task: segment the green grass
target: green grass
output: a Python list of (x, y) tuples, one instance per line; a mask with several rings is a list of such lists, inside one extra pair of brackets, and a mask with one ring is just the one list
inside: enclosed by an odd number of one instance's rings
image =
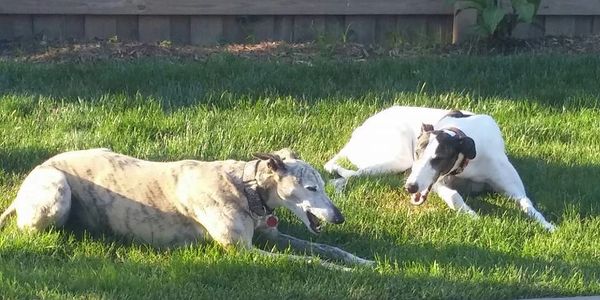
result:
[(369, 299), (395, 298), (508, 299), (541, 296), (600, 294), (600, 105), (600, 57), (532, 56), (423, 58), (399, 60), (376, 60), (359, 63), (315, 61), (312, 66), (250, 61), (221, 55), (204, 62), (144, 60), (134, 62), (56, 63), (39, 64), (0, 62), (0, 207), (5, 208), (14, 197), (21, 181), (35, 165), (62, 151), (104, 146), (137, 157), (156, 160), (249, 158), (251, 153), (290, 147), (319, 169), (347, 141), (353, 129), (373, 113), (394, 104), (466, 109), (494, 116), (502, 128), (508, 152), (539, 210), (560, 228), (550, 235), (521, 213), (514, 202), (494, 194), (466, 200), (481, 215), (479, 221), (453, 213), (434, 195), (425, 206), (411, 207), (401, 187), (404, 175), (381, 176), (350, 181), (345, 192), (336, 196), (328, 186), (332, 199), (347, 217), (343, 225), (329, 225), (321, 235), (314, 237), (288, 213), (282, 212), (282, 230), (299, 237), (338, 246), (379, 263), (376, 268), (344, 273), (325, 269), (315, 265), (225, 251), (213, 244), (163, 251), (124, 242), (112, 237), (81, 236), (62, 229), (32, 236), (17, 231), (12, 217), (0, 234), (0, 298), (99, 299), (193, 298), (240, 299), (264, 298)]

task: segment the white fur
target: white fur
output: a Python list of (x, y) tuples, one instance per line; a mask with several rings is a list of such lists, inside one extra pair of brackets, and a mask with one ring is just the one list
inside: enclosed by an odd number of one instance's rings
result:
[[(452, 127), (458, 128), (475, 141), (476, 155), (474, 159), (470, 160), (464, 171), (456, 175), (449, 175), (468, 180), (488, 184), (494, 191), (499, 192), (516, 201), (527, 215), (533, 218), (549, 231), (555, 230), (555, 226), (545, 220), (542, 214), (537, 211), (527, 196), (522, 182), (516, 170), (509, 161), (505, 152), (504, 143), (500, 130), (493, 118), (487, 115), (476, 115), (466, 118), (444, 118), (433, 127), (437, 130)], [(471, 214), (475, 214), (471, 208), (465, 204), (458, 192), (445, 184), (440, 178), (434, 183), (435, 172), (431, 167), (430, 162), (435, 153), (435, 149), (438, 144), (433, 136), (423, 155), (414, 164), (411, 172), (406, 181), (406, 185), (415, 184), (419, 187), (419, 191), (423, 191), (433, 184), (432, 189), (453, 209)]]
[[(553, 231), (556, 227), (548, 222), (544, 218), (535, 208), (525, 193), (522, 181), (505, 154), (504, 143), (499, 128), (493, 119), (486, 115), (464, 118), (444, 118), (449, 110), (421, 107), (393, 106), (370, 117), (354, 131), (348, 143), (330, 160), (325, 165), (326, 171), (343, 177), (333, 181), (339, 191), (350, 177), (375, 174), (403, 172), (413, 167), (415, 146), (423, 124), (437, 124), (436, 129), (453, 126), (462, 130), (476, 142), (477, 155), (459, 176), (477, 182), (487, 182), (496, 190), (517, 201), (525, 212), (536, 220), (549, 231)], [(438, 182), (432, 186), (432, 191), (438, 194), (452, 209), (475, 216), (475, 212), (466, 205), (458, 192)], [(344, 168), (337, 163), (341, 158), (346, 158), (359, 169), (355, 171)], [(408, 179), (413, 181), (416, 175), (411, 174)], [(461, 111), (466, 114), (473, 114), (467, 111)]]
[[(329, 173), (338, 173), (342, 178), (342, 185), (349, 177), (386, 173), (398, 173), (410, 169), (413, 163), (414, 149), (423, 123), (432, 124), (438, 121), (449, 112), (449, 110), (423, 107), (393, 106), (368, 118), (362, 125), (355, 129), (348, 143), (330, 160), (324, 166)], [(355, 171), (346, 169), (337, 163), (341, 158), (346, 158), (359, 169)]]

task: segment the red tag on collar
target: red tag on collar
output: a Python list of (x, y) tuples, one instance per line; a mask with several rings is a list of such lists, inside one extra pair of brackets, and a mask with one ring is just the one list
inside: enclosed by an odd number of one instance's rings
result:
[(278, 224), (278, 218), (274, 215), (268, 215), (266, 219), (266, 225), (269, 227), (276, 227)]

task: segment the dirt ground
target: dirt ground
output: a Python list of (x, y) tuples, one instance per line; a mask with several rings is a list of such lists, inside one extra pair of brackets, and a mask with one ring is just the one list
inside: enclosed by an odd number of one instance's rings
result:
[(81, 43), (75, 42), (59, 42), (54, 43), (43, 41), (11, 42), (0, 42), (0, 61), (63, 62), (83, 62), (108, 59), (121, 59), (126, 60), (147, 57), (162, 57), (172, 59), (181, 59), (204, 60), (214, 55), (225, 53), (236, 56), (261, 60), (273, 60), (294, 63), (308, 63), (312, 60), (322, 58), (356, 61), (385, 57), (410, 57), (426, 55), (441, 56), (448, 56), (461, 54), (478, 55), (503, 55), (521, 53), (548, 53), (573, 54), (600, 53), (600, 36), (589, 36), (587, 37), (549, 37), (531, 40), (511, 40), (493, 43), (487, 42), (475, 42), (462, 45), (415, 45), (405, 44), (394, 47), (385, 47), (352, 43), (339, 44), (307, 43), (265, 42), (254, 44), (238, 44), (208, 47), (174, 45), (169, 42), (146, 44), (137, 42), (99, 41)]

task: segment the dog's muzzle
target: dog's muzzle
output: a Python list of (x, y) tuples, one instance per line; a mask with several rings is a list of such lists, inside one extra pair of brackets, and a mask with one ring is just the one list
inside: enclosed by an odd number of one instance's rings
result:
[(414, 183), (408, 183), (405, 185), (405, 189), (408, 193), (413, 194), (417, 192), (418, 190), (418, 184)]
[(340, 224), (344, 223), (345, 219), (341, 212), (340, 211), (337, 207), (333, 206), (333, 216), (330, 221), (329, 219), (328, 221), (334, 224)]

